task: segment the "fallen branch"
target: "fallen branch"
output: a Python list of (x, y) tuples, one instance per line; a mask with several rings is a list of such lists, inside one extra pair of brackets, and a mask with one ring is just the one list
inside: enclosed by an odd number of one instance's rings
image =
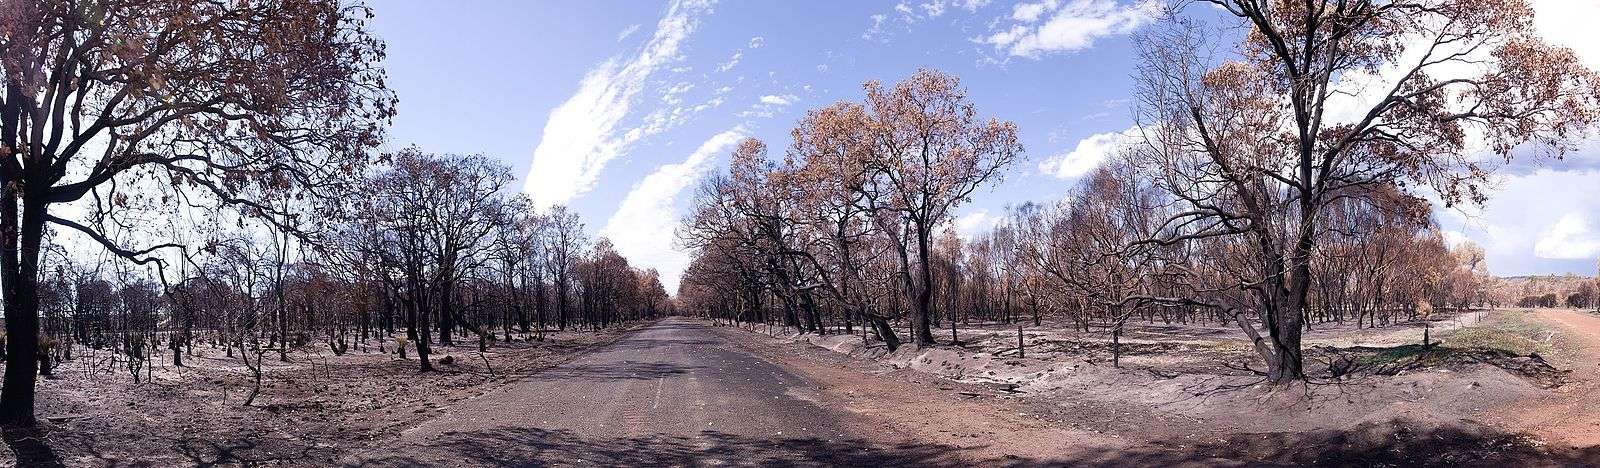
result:
[(485, 366), (489, 373), (492, 378), (497, 378), (489, 362), (482, 352), (478, 352), (480, 353), (476, 353), (485, 364)]

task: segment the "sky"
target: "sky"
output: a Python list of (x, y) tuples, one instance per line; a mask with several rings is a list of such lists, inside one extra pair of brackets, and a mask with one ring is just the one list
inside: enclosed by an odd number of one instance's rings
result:
[[(725, 169), (730, 151), (745, 136), (763, 139), (776, 157), (790, 144), (789, 131), (806, 110), (844, 100), (861, 101), (866, 81), (896, 82), (925, 67), (959, 75), (980, 115), (1015, 121), (1027, 158), (957, 211), (957, 231), (969, 235), (994, 226), (1009, 205), (1057, 200), (1110, 153), (1133, 124), (1129, 104), (1136, 60), (1132, 37), (1152, 24), (1155, 9), (1145, 2), (1121, 0), (948, 0), (779, 2), (739, 1), (440, 2), (375, 0), (373, 29), (387, 44), (388, 83), (401, 99), (387, 148), (414, 146), (434, 153), (481, 154), (502, 160), (519, 178), (514, 185), (540, 205), (567, 204), (582, 216), (591, 237), (606, 237), (637, 267), (658, 269), (671, 292), (690, 258), (672, 236), (701, 177)], [(1499, 169), (1490, 201), (1482, 206), (1436, 210), (1436, 217), (1452, 243), (1470, 239), (1485, 248), (1491, 272), (1501, 276), (1573, 273), (1594, 275), (1600, 251), (1600, 139), (1590, 139), (1580, 151), (1560, 158), (1526, 157)], [(1573, 48), (1589, 66), (1600, 70), (1600, 35), (1587, 23), (1600, 16), (1600, 0), (1535, 0), (1537, 28), (1551, 42)]]

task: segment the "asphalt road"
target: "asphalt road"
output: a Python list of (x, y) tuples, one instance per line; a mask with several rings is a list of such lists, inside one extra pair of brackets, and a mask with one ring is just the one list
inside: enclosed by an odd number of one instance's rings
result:
[(397, 444), (363, 451), (347, 463), (358, 466), (537, 466), (560, 465), (649, 466), (808, 466), (921, 464), (940, 454), (907, 451), (927, 449), (886, 447), (845, 433), (846, 419), (854, 416), (822, 407), (806, 380), (738, 345), (726, 342), (702, 323), (672, 317), (646, 327), (600, 350), (446, 409), (438, 417), (403, 432)]

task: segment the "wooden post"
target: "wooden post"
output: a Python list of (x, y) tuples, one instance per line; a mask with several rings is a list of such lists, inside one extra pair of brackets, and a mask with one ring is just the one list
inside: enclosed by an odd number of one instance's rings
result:
[(1113, 368), (1120, 368), (1120, 338), (1121, 324), (1119, 323), (1113, 330), (1112, 336), (1113, 340), (1112, 346), (1113, 354)]
[(1019, 322), (1018, 329), (1018, 333), (1017, 337), (1018, 341), (1018, 358), (1025, 358), (1025, 347), (1023, 331), (1023, 326)]

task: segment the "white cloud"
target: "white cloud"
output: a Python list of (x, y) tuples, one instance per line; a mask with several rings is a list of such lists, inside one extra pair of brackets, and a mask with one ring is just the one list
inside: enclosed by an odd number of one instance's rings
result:
[(1567, 213), (1558, 221), (1542, 233), (1534, 247), (1534, 253), (1538, 258), (1553, 259), (1589, 259), (1600, 255), (1600, 232), (1595, 232), (1581, 213)]
[(640, 126), (626, 129), (623, 124), (640, 92), (644, 89), (649, 77), (665, 65), (678, 59), (680, 45), (697, 27), (697, 17), (710, 11), (710, 1), (688, 0), (673, 3), (658, 24), (654, 35), (636, 54), (626, 59), (615, 57), (590, 70), (579, 84), (578, 91), (551, 112), (533, 157), (523, 189), (539, 207), (566, 203), (592, 189), (605, 165), (640, 139), (664, 131), (677, 122), (658, 112), (648, 116)]
[(795, 94), (783, 94), (781, 95), (764, 95), (759, 97), (757, 102), (748, 109), (737, 113), (736, 116), (743, 118), (770, 118), (775, 116), (780, 109), (792, 105), (800, 100)]
[(946, 10), (946, 3), (942, 0), (935, 0), (931, 2), (918, 5), (925, 13), (928, 17), (937, 17), (942, 15)]
[(790, 105), (798, 99), (794, 94), (786, 94), (784, 95), (764, 95), (759, 98), (759, 102), (762, 104), (780, 106), (786, 106)]
[(639, 24), (633, 24), (622, 30), (616, 37), (616, 41), (620, 43), (624, 40), (629, 37), (640, 29), (641, 25)]
[(696, 113), (702, 112), (709, 109), (718, 107), (725, 102), (725, 98), (718, 96), (694, 107), (692, 111)]
[(1456, 230), (1442, 230), (1441, 235), (1447, 247), (1453, 249), (1467, 242), (1471, 239), (1465, 234)]
[[(1474, 77), (1485, 71), (1476, 61), (1488, 59), (1489, 51), (1483, 47), (1468, 51), (1469, 43), (1439, 45), (1435, 49), (1433, 37), (1417, 36), (1406, 39), (1404, 53), (1390, 65), (1374, 72), (1351, 70), (1337, 78), (1334, 95), (1328, 102), (1325, 118), (1330, 123), (1350, 123), (1364, 118), (1369, 110), (1380, 102), (1403, 76), (1430, 51), (1436, 59), (1454, 54), (1465, 54), (1460, 60), (1436, 64), (1427, 68), (1428, 75), (1435, 80)], [(1561, 0), (1534, 0), (1532, 4), (1535, 11), (1534, 24), (1538, 34), (1551, 44), (1571, 48), (1585, 65), (1600, 70), (1600, 36), (1593, 33), (1592, 18), (1600, 16), (1600, 2)], [(1464, 126), (1466, 153), (1482, 161), (1496, 158), (1481, 126)]]
[[(1050, 53), (1071, 52), (1091, 48), (1097, 39), (1108, 36), (1128, 34), (1153, 20), (1161, 11), (1161, 5), (1155, 0), (1138, 0), (1133, 3), (1120, 3), (1114, 0), (1073, 0), (1064, 4), (1055, 0), (1048, 0), (1040, 3), (1020, 4), (1014, 7), (1011, 19), (1017, 23), (1005, 27), (991, 28), (994, 32), (988, 36), (976, 38), (976, 42), (988, 44), (1013, 56), (1037, 58)], [(1038, 23), (1046, 14), (1050, 15), (1044, 22)]]
[(883, 14), (874, 14), (869, 17), (873, 24), (861, 35), (861, 39), (870, 40), (879, 40), (884, 39), (885, 34), (884, 25), (887, 19), (887, 15)]
[(1031, 23), (1037, 21), (1043, 13), (1054, 10), (1058, 4), (1058, 0), (1045, 0), (1047, 1), (1036, 3), (1019, 3), (1014, 5), (1012, 17), (1014, 20), (1026, 23)]
[(991, 230), (1003, 221), (1003, 217), (991, 214), (988, 210), (980, 209), (955, 218), (955, 227), (957, 235), (968, 240)]
[(620, 253), (629, 259), (630, 263), (639, 268), (655, 268), (661, 273), (664, 286), (670, 291), (675, 291), (683, 273), (691, 258), (689, 252), (676, 248), (673, 234), (679, 224), (679, 217), (674, 207), (682, 192), (698, 178), (714, 166), (713, 161), (716, 156), (737, 144), (743, 136), (743, 129), (737, 127), (711, 137), (680, 163), (661, 166), (634, 185), (599, 233), (610, 239)]
[(963, 0), (959, 2), (961, 7), (969, 12), (973, 12), (990, 4), (992, 0)]
[[(1600, 220), (1600, 183), (1600, 170), (1556, 170), (1545, 168), (1526, 173), (1503, 176), (1493, 189), (1489, 201), (1481, 207), (1439, 208), (1437, 218), (1443, 229), (1461, 231), (1485, 249), (1490, 271), (1498, 275), (1548, 274), (1568, 271), (1591, 272), (1594, 263), (1569, 260), (1600, 240), (1594, 220)], [(1585, 258), (1591, 258), (1600, 253), (1591, 251)], [(1587, 157), (1600, 156), (1598, 152)]]
[(1535, 11), (1535, 26), (1543, 38), (1550, 43), (1573, 49), (1584, 63), (1593, 69), (1600, 69), (1600, 35), (1594, 32), (1594, 20), (1600, 17), (1600, 2), (1573, 0), (1534, 0), (1533, 4)]
[(730, 70), (736, 66), (742, 59), (742, 51), (737, 51), (731, 56), (729, 60), (720, 64), (716, 69), (720, 72), (725, 72)]
[(756, 49), (761, 48), (764, 44), (764, 37), (760, 36), (752, 37), (747, 46), (750, 49)]
[(1125, 131), (1096, 134), (1082, 140), (1070, 151), (1052, 156), (1039, 164), (1040, 171), (1058, 178), (1067, 179), (1080, 177), (1092, 171), (1113, 154), (1139, 136), (1138, 127), (1131, 127)]

